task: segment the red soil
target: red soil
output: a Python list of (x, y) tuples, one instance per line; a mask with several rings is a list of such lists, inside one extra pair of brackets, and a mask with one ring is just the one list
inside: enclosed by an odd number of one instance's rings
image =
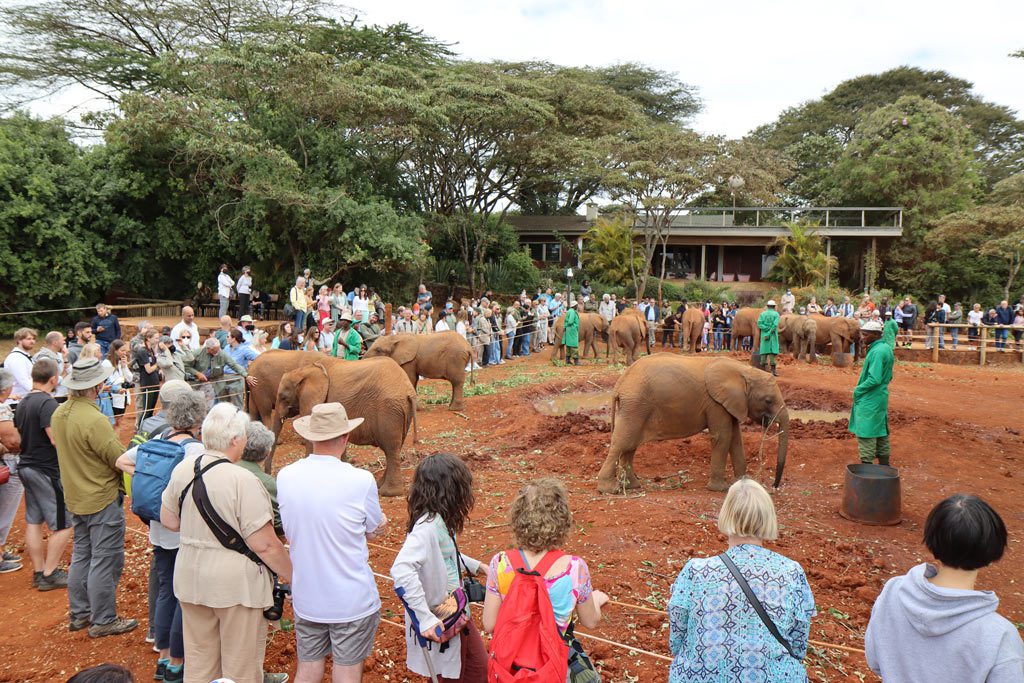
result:
[[(838, 515), (845, 464), (856, 461), (856, 446), (844, 423), (793, 423), (785, 482), (775, 497), (783, 529), (775, 548), (803, 564), (820, 610), (812, 626), (812, 639), (859, 648), (873, 601), (886, 580), (928, 557), (920, 541), (924, 516), (938, 499), (959, 491), (982, 493), (1004, 516), (1012, 539), (1004, 560), (981, 574), (979, 587), (996, 590), (1001, 599), (1000, 612), (1014, 622), (1024, 622), (1024, 600), (1016, 568), (1023, 560), (1024, 507), (1020, 504), (1017, 466), (1024, 461), (1020, 429), (1022, 370), (943, 365), (928, 367), (899, 363), (891, 389), (893, 463), (901, 469), (904, 522), (894, 527), (868, 527), (845, 520)], [(512, 542), (505, 522), (509, 504), (523, 481), (552, 473), (570, 488), (576, 529), (566, 548), (588, 560), (597, 586), (622, 603), (663, 609), (674, 577), (689, 557), (720, 553), (724, 546), (714, 522), (723, 495), (707, 491), (709, 442), (706, 435), (642, 446), (635, 461), (645, 488), (622, 498), (597, 494), (594, 476), (608, 449), (608, 424), (589, 413), (546, 418), (532, 409), (533, 401), (567, 392), (609, 390), (621, 371), (589, 360), (581, 368), (549, 367), (546, 354), (480, 372), (481, 383), (533, 373), (533, 382), (470, 398), (462, 416), (422, 400), (419, 415), (420, 443), (405, 450), (406, 480), (419, 456), (444, 450), (463, 454), (475, 473), (478, 495), (476, 511), (461, 546), (483, 561)], [(124, 663), (143, 681), (151, 675), (155, 657), (145, 643), (146, 581), (150, 552), (140, 524), (131, 518), (126, 563), (119, 594), (120, 613), (141, 619), (140, 630), (128, 635), (97, 640), (66, 631), (67, 605), (65, 592), (36, 593), (29, 588), (30, 568), (0, 577), (3, 660), (0, 664), (0, 681), (60, 681), (81, 668), (105, 661)], [(797, 409), (847, 410), (858, 370), (784, 362), (779, 382), (790, 406)], [(667, 655), (667, 627), (663, 615), (610, 604), (596, 636)], [(609, 645), (583, 640), (608, 681), (666, 681), (667, 662)], [(365, 680), (373, 682), (415, 679), (404, 667), (405, 648), (400, 627), (382, 623)], [(876, 681), (859, 653), (813, 649), (807, 661), (812, 681)], [(384, 499), (391, 526), (370, 553), (373, 570), (385, 575), (403, 536), (404, 500)], [(752, 475), (767, 483), (774, 471), (775, 443), (769, 439), (760, 457), (761, 430), (750, 423), (743, 430)], [(295, 670), (293, 633), (278, 631), (268, 647), (267, 670)], [(386, 580), (379, 582), (386, 619), (401, 622), (400, 609)], [(276, 462), (281, 467), (301, 455), (300, 443), (289, 430)], [(353, 447), (352, 460), (375, 471), (381, 467), (379, 450)], [(18, 517), (8, 546), (23, 548), (23, 517)], [(447, 385), (432, 380), (421, 385), (421, 393), (446, 394)]]

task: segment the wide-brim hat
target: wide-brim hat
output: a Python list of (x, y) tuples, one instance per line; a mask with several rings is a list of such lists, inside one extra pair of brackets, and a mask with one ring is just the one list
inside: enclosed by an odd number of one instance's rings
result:
[(240, 323), (249, 322), (254, 322), (252, 316), (247, 314), (242, 316), (239, 321)]
[(349, 418), (343, 404), (336, 402), (315, 405), (310, 415), (297, 418), (293, 423), (294, 431), (307, 440), (315, 442), (332, 440), (353, 431), (363, 423), (364, 418)]
[(870, 320), (861, 327), (861, 331), (866, 332), (871, 332), (882, 333), (883, 329), (882, 325), (879, 321), (875, 320)]
[(72, 373), (61, 381), (61, 385), (71, 390), (85, 390), (97, 386), (110, 377), (113, 372), (112, 365), (104, 366), (100, 360), (90, 358), (78, 360), (72, 367)]
[(344, 311), (339, 317), (339, 321), (347, 321), (352, 322), (353, 320), (352, 315), (348, 311)]

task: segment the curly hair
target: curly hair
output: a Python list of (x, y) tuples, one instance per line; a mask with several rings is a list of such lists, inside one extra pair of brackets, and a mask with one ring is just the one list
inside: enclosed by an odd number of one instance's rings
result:
[(559, 548), (564, 542), (572, 529), (572, 514), (569, 507), (568, 495), (563, 484), (555, 478), (542, 478), (529, 483), (522, 488), (512, 504), (510, 512), (510, 521), (517, 545), (533, 552), (539, 552)]
[(425, 514), (432, 518), (439, 515), (443, 520), (450, 534), (460, 533), (475, 503), (472, 475), (465, 463), (454, 454), (440, 453), (426, 457), (416, 468), (407, 499), (408, 520), (407, 532), (411, 532), (417, 521)]

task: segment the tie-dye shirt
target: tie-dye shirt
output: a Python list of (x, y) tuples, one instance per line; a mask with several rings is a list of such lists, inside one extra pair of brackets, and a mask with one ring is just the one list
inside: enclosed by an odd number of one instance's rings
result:
[[(574, 610), (577, 604), (587, 602), (593, 591), (589, 569), (585, 561), (577, 556), (570, 556), (569, 566), (566, 570), (551, 578), (545, 578), (545, 583), (553, 608), (556, 622), (562, 634), (567, 630)], [(492, 557), (487, 584), (488, 591), (502, 598), (507, 595), (516, 574), (504, 551)]]

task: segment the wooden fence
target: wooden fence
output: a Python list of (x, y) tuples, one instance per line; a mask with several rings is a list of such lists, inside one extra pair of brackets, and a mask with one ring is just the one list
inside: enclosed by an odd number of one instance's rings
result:
[[(993, 345), (997, 352), (1011, 352), (1018, 353), (1021, 357), (1021, 362), (1024, 362), (1024, 353), (1013, 337), (1013, 331), (1022, 332), (1024, 328), (1010, 325), (984, 325), (976, 327), (969, 324), (929, 323), (926, 326), (926, 345), (930, 344), (932, 362), (939, 363), (940, 339), (944, 345), (945, 329), (950, 328), (968, 331), (966, 343), (978, 346), (979, 356), (979, 365), (984, 366), (989, 352), (989, 344)], [(990, 335), (990, 330), (1006, 330), (1006, 338), (998, 339)], [(969, 334), (971, 330), (977, 331), (979, 336), (971, 339)], [(958, 344), (963, 343), (958, 338)]]

